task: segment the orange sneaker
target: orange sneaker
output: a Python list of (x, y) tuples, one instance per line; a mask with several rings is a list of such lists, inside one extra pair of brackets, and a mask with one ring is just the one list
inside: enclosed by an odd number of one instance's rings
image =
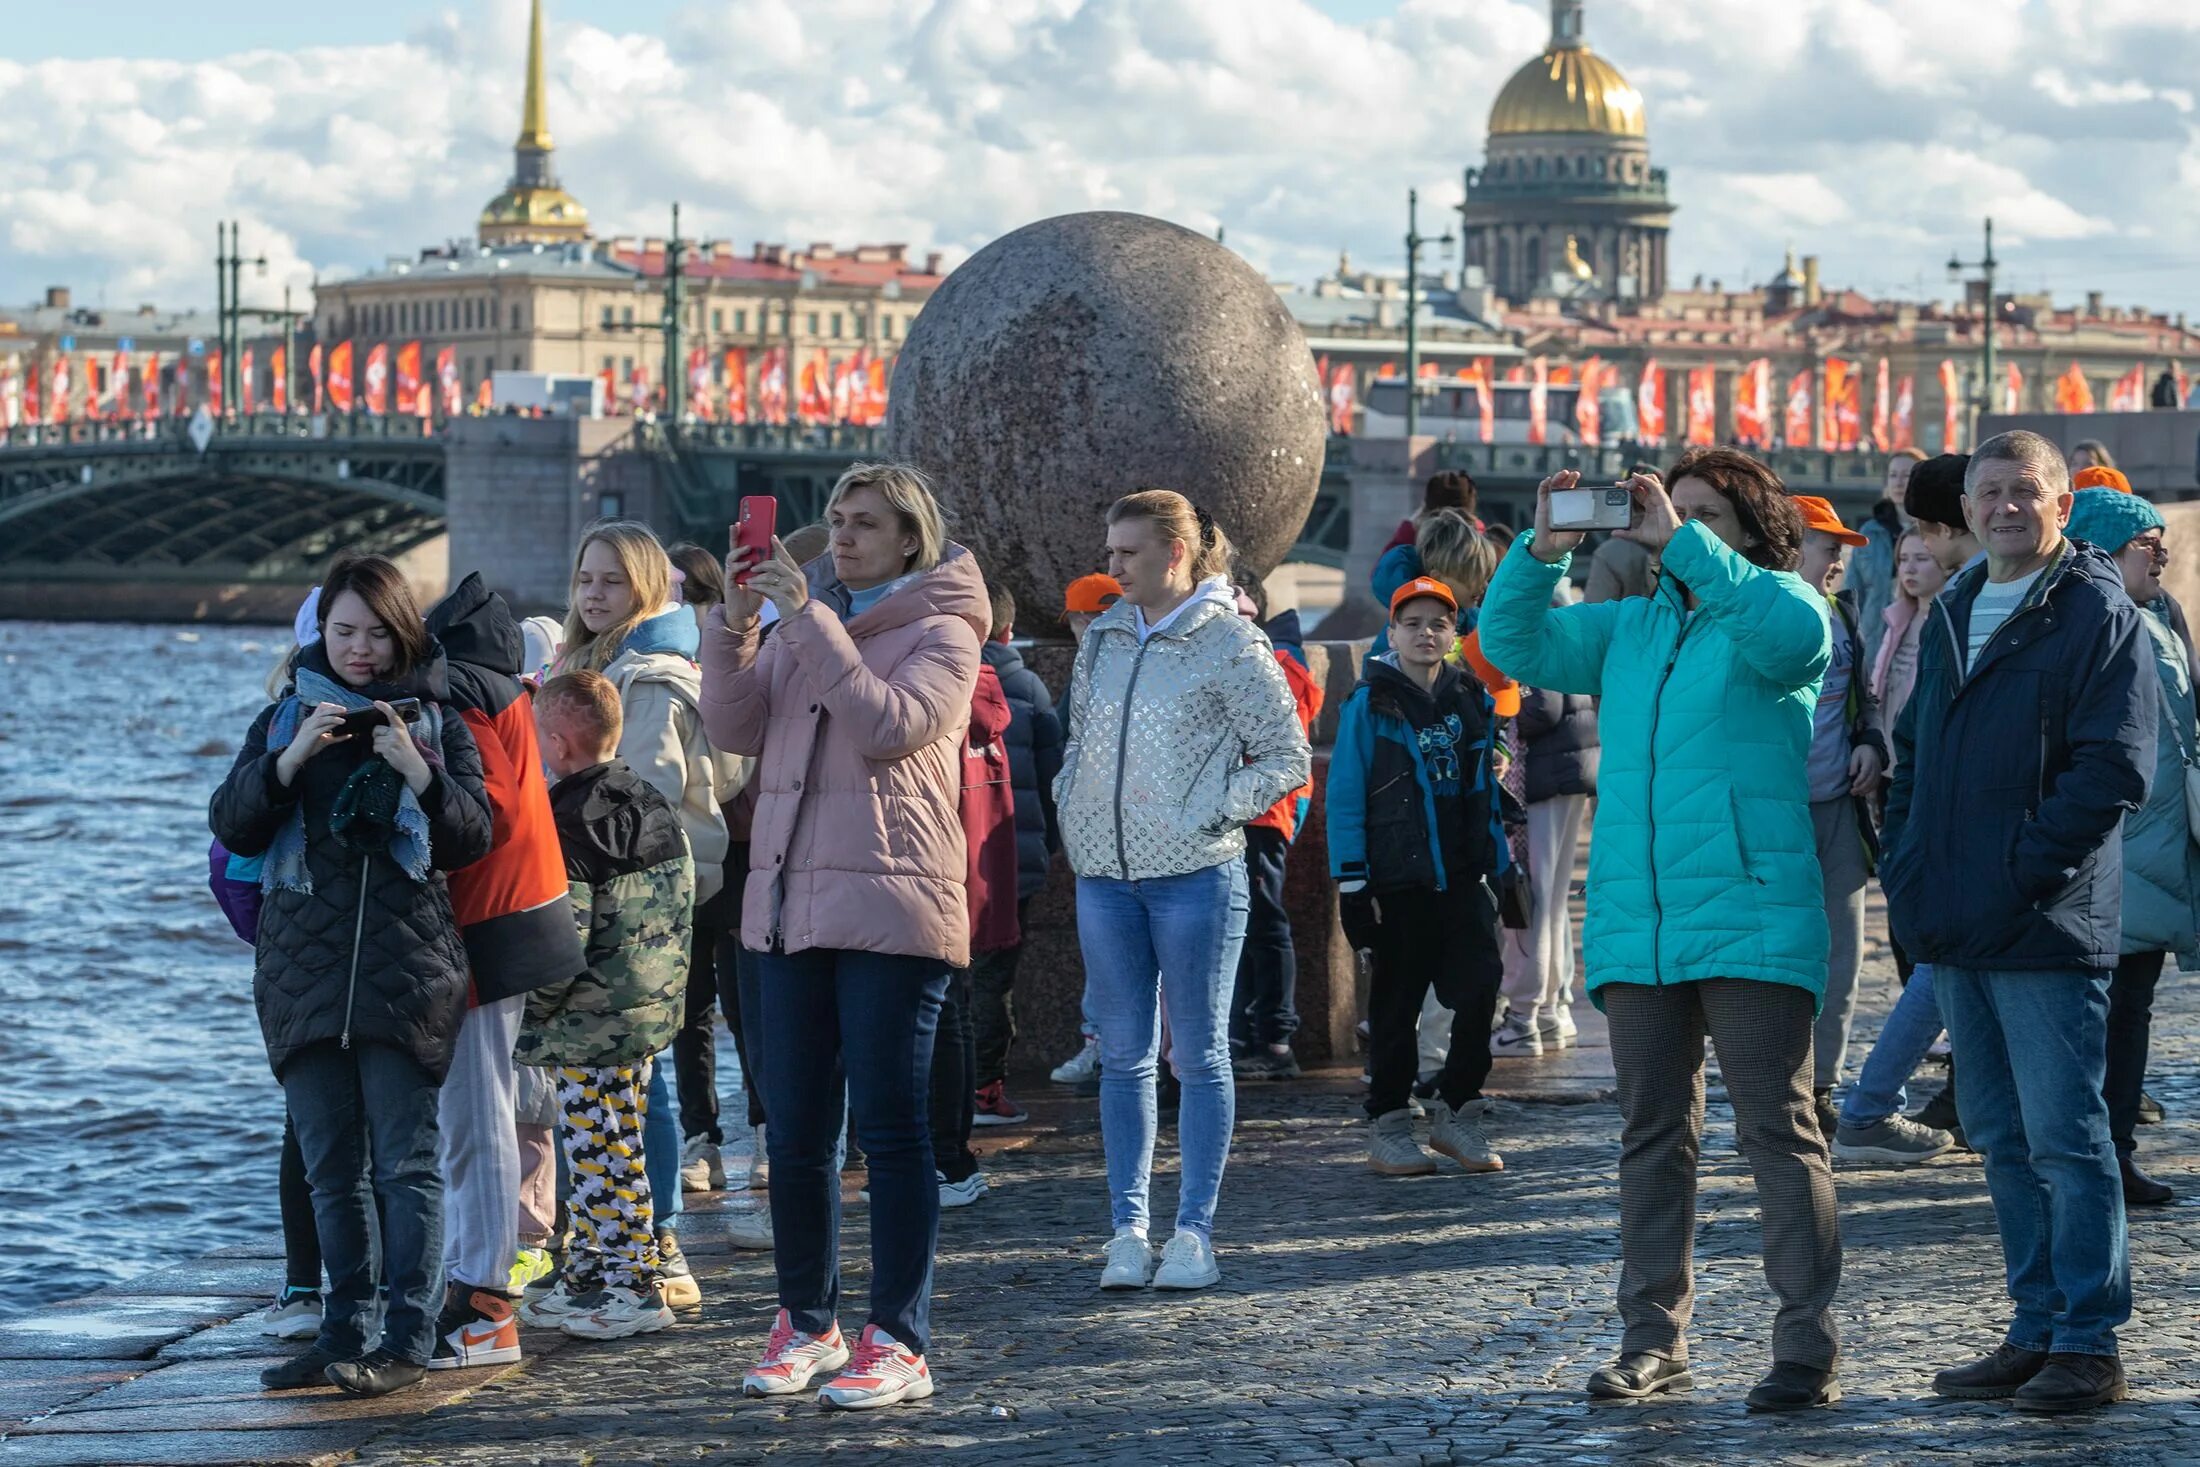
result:
[(974, 1124), (981, 1126), (1002, 1126), (1020, 1124), (1028, 1119), (1028, 1114), (1005, 1095), (1005, 1081), (996, 1080), (977, 1090), (974, 1095)]
[(873, 1324), (866, 1327), (849, 1366), (819, 1391), (819, 1405), (844, 1409), (868, 1409), (930, 1397), (935, 1388), (925, 1360)]
[(518, 1322), (511, 1299), (499, 1292), (485, 1288), (467, 1290), (462, 1298), (457, 1288), (453, 1288), (439, 1320), (436, 1341), (427, 1369), (445, 1370), (515, 1363), (522, 1359)]
[(847, 1364), (851, 1356), (836, 1322), (824, 1335), (809, 1335), (794, 1330), (787, 1310), (778, 1310), (765, 1354), (743, 1379), (744, 1394), (755, 1397), (797, 1393), (805, 1388), (818, 1371), (837, 1371)]

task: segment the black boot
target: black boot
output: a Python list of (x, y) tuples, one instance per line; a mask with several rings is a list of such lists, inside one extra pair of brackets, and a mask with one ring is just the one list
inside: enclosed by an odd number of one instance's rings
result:
[(2173, 1201), (2175, 1194), (2172, 1188), (2153, 1178), (2139, 1167), (2133, 1156), (2126, 1154), (2118, 1157), (2124, 1199), (2128, 1205), (2147, 1206), (2165, 1205)]
[(1647, 1353), (1637, 1353), (1623, 1356), (1593, 1372), (1587, 1383), (1587, 1395), (1601, 1399), (1638, 1399), (1657, 1394), (1692, 1390), (1694, 1382), (1687, 1363)]
[(2013, 1403), (2019, 1411), (2054, 1414), (2082, 1411), (2126, 1398), (2126, 1382), (2118, 1357), (2065, 1353), (2050, 1354), (2043, 1368), (2024, 1386), (2014, 1394)]
[(1775, 1364), (1772, 1369), (1746, 1397), (1747, 1409), (1752, 1412), (1786, 1411), (1833, 1405), (1843, 1397), (1832, 1369), (1789, 1362)]
[(260, 1375), (262, 1386), (268, 1391), (285, 1391), (328, 1385), (327, 1369), (344, 1358), (315, 1346), (299, 1355), (266, 1368)]
[(2049, 1358), (2048, 1352), (2021, 1348), (2005, 1341), (1993, 1353), (1969, 1365), (1950, 1368), (1935, 1374), (1932, 1389), (1941, 1396), (1972, 1399), (2001, 1399), (2011, 1397), (2043, 1369)]
[(426, 1377), (426, 1367), (384, 1350), (379, 1349), (361, 1358), (329, 1364), (325, 1373), (328, 1382), (336, 1385), (348, 1394), (361, 1397), (379, 1397), (418, 1383)]

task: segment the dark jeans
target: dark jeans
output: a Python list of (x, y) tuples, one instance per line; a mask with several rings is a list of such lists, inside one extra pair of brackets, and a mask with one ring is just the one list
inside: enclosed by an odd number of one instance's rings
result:
[(971, 1005), (974, 969), (953, 969), (950, 974), (939, 1017), (930, 1074), (929, 1124), (935, 1167), (947, 1182), (963, 1182), (979, 1169), (969, 1144), (974, 1124), (974, 1044)]
[(1479, 1096), (1492, 1064), (1488, 1037), (1503, 974), (1494, 904), (1478, 881), (1464, 890), (1401, 893), (1377, 899), (1380, 913), (1369, 998), (1370, 1090), (1364, 1106), (1371, 1117), (1406, 1108), (1418, 1066), (1418, 1024), (1424, 1000), (1433, 982), (1439, 1001), (1454, 1012), (1451, 1044), (1437, 1083), (1443, 1102), (1454, 1109)]
[(2109, 989), (2104, 1096), (2108, 1106), (2111, 1137), (2118, 1157), (2129, 1157), (2135, 1150), (2134, 1134), (2143, 1090), (2150, 1039), (2152, 1006), (2167, 954), (2156, 952), (2125, 955), (2114, 970)]
[(280, 1078), (313, 1194), (318, 1239), (330, 1279), (318, 1345), (345, 1359), (366, 1352), (377, 1293), (386, 1288), (388, 1301), (381, 1329), (381, 1347), (412, 1362), (425, 1364), (431, 1352), (442, 1261), (442, 1184), (439, 1154), (438, 1085), (408, 1054), (394, 1047), (363, 1041), (346, 1050), (331, 1040), (302, 1049), (287, 1062)]
[(935, 1034), (949, 970), (943, 960), (814, 948), (760, 954), (756, 1037), (771, 1059), (762, 1077), (771, 1121), (768, 1137), (779, 1300), (797, 1330), (819, 1334), (833, 1325), (839, 1302), (840, 1187), (833, 1162), (845, 1114), (852, 1111), (856, 1136), (869, 1159), (872, 1254), (871, 1322), (920, 1354), (928, 1348), (930, 1295), (938, 1228), (938, 1191), (927, 1115)]
[(318, 1291), (322, 1284), (322, 1258), (317, 1233), (313, 1199), (294, 1125), (286, 1111), (279, 1166), (279, 1202), (285, 1254), (285, 1287)]
[[(969, 972), (971, 993), (970, 1009), (974, 1054), (971, 1078), (973, 1089), (1005, 1079), (1008, 1057), (1017, 1031), (1010, 997), (1021, 952), (1021, 942), (1014, 946), (974, 954)], [(1029, 906), (1029, 898), (1018, 901), (1019, 931), (1024, 926)]]
[(730, 885), (694, 910), (682, 1025), (672, 1044), (681, 1135), (683, 1139), (703, 1136), (714, 1144), (722, 1142), (717, 1089), (714, 1008), (719, 1001), (718, 960), (729, 925), (734, 931), (736, 943), (740, 918), (740, 887)]
[(1268, 827), (1247, 826), (1245, 856), (1250, 902), (1246, 935), (1236, 973), (1230, 1029), (1232, 1044), (1239, 1049), (1288, 1043), (1301, 1022), (1295, 1008), (1296, 955), (1284, 893), (1289, 842), (1280, 831)]

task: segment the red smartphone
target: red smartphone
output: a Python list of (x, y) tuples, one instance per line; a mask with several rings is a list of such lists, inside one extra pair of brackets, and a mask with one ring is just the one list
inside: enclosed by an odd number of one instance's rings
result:
[(736, 584), (745, 585), (753, 569), (771, 556), (776, 524), (777, 500), (772, 496), (744, 496), (739, 503), (739, 520), (730, 529), (730, 545), (736, 552), (745, 547), (754, 551), (749, 560), (749, 570), (736, 575)]

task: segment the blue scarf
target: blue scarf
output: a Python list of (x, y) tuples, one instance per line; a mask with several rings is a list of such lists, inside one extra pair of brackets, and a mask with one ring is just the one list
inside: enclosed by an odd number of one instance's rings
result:
[[(295, 674), (294, 691), (280, 702), (267, 732), (267, 751), (280, 752), (293, 740), (307, 707), (330, 701), (354, 713), (372, 708), (375, 700), (303, 666)], [(262, 857), (259, 879), (263, 891), (289, 890), (310, 894), (314, 891), (307, 862), (303, 804), (301, 800)], [(394, 834), (388, 852), (392, 860), (416, 882), (426, 882), (431, 872), (428, 819), (409, 785), (402, 789)], [(440, 765), (441, 709), (423, 699), (416, 742), (432, 767)]]

